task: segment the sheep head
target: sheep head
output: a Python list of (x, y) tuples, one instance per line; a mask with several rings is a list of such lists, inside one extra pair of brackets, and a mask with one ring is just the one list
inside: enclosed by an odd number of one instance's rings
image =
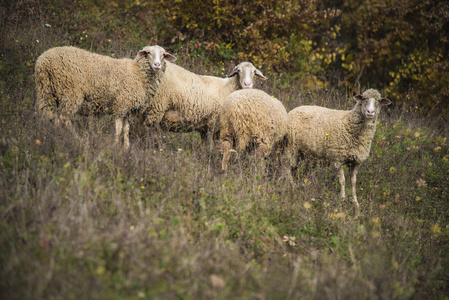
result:
[(239, 77), (239, 81), (241, 88), (246, 89), (248, 89), (253, 88), (254, 84), (254, 78), (255, 76), (264, 80), (268, 79), (262, 74), (262, 72), (255, 67), (252, 63), (248, 62), (242, 62), (234, 68), (232, 72), (229, 75), (229, 77), (234, 77), (232, 76), (238, 75)]
[(377, 90), (373, 89), (368, 89), (362, 94), (355, 95), (353, 98), (357, 103), (357, 107), (360, 107), (360, 113), (367, 119), (373, 119), (377, 118), (382, 106), (387, 106), (391, 104), (390, 100), (386, 98), (381, 98), (380, 94)]
[(157, 45), (153, 46), (146, 46), (141, 50), (139, 51), (137, 55), (137, 59), (146, 59), (148, 60), (151, 67), (155, 72), (160, 70), (162, 68), (163, 60), (165, 59), (171, 62), (172, 62), (176, 61), (176, 57), (173, 55), (165, 51), (165, 49)]

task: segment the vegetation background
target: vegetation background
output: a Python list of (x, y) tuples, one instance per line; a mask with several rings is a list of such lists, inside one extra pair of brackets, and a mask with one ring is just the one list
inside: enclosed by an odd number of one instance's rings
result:
[[(348, 299), (449, 299), (449, 164), (447, 114), (449, 103), (449, 3), (445, 1), (400, 0), (336, 1), (212, 0), (138, 1), (1, 0), (0, 7), (0, 290), (3, 299)], [(300, 171), (293, 186), (275, 168), (265, 177), (254, 167), (252, 155), (234, 155), (230, 172), (223, 174), (220, 170), (221, 155), (216, 151), (208, 154), (206, 162), (201, 159), (199, 135), (165, 133), (163, 149), (155, 148), (151, 137), (133, 137), (131, 150), (127, 152), (112, 143), (113, 126), (110, 117), (77, 119), (77, 127), (82, 137), (81, 143), (65, 130), (39, 119), (35, 112), (34, 63), (40, 54), (51, 47), (69, 45), (116, 57), (133, 57), (139, 48), (157, 43), (177, 55), (179, 65), (201, 74), (224, 76), (241, 60), (250, 60), (270, 79), (256, 86), (281, 100), (289, 110), (301, 104), (313, 104), (342, 109), (352, 108), (352, 94), (374, 86), (395, 103), (380, 116), (370, 159), (360, 169), (358, 191), (362, 215), (355, 219), (349, 201), (339, 202), (337, 182), (332, 171), (322, 162)]]

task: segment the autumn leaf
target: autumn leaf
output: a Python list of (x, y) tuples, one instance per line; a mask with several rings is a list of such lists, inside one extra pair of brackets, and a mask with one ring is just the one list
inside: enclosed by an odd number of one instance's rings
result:
[(381, 147), (388, 141), (384, 140), (381, 140), (377, 145), (377, 147)]
[(218, 276), (219, 275), (212, 274), (210, 277), (211, 282), (213, 286), (214, 287), (220, 289), (224, 288), (225, 284), (225, 280)]
[(286, 235), (284, 235), (282, 240), (290, 246), (292, 246), (292, 247), (296, 245), (295, 241), (296, 239), (296, 237), (290, 237)]
[(421, 178), (420, 178), (416, 180), (416, 183), (419, 188), (423, 187), (427, 187), (427, 184), (425, 180)]
[(307, 200), (303, 205), (306, 210), (310, 210), (311, 209), (311, 205)]
[(437, 235), (441, 233), (441, 228), (437, 222), (436, 224), (434, 224), (431, 228), (432, 234), (433, 232), (436, 236)]
[(346, 214), (343, 212), (338, 213), (336, 216), (339, 220), (340, 219), (344, 220), (346, 218)]
[(103, 275), (105, 272), (105, 267), (102, 265), (101, 265), (97, 267), (96, 272), (98, 275)]

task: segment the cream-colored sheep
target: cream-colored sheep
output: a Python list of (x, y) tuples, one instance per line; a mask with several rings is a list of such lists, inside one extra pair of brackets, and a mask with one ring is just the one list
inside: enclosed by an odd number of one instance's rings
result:
[(115, 116), (116, 136), (117, 143), (123, 130), (124, 132), (124, 147), (129, 148), (129, 129), (128, 116), (131, 111), (144, 111), (160, 87), (166, 68), (166, 61), (175, 61), (176, 57), (166, 52), (161, 46), (147, 46), (139, 51), (135, 59), (117, 59), (93, 53), (74, 47), (58, 47), (47, 50), (37, 59), (35, 69), (35, 80), (37, 92), (37, 108), (39, 112), (49, 117), (55, 116), (59, 119), (63, 119), (68, 126), (73, 130), (69, 116), (76, 114), (109, 114)]
[(301, 155), (328, 159), (338, 170), (338, 176), (341, 187), (340, 198), (345, 198), (345, 186), (344, 165), (349, 165), (352, 187), (352, 201), (358, 210), (359, 206), (356, 194), (356, 177), (359, 167), (369, 156), (371, 144), (376, 130), (376, 121), (382, 106), (390, 105), (391, 101), (382, 97), (377, 90), (368, 89), (363, 94), (354, 96), (356, 103), (353, 109), (349, 111), (336, 110), (315, 106), (301, 106), (289, 111), (288, 116), (287, 145), (285, 150), (291, 161), (292, 167), (296, 167)]
[(246, 89), (233, 92), (233, 93), (227, 96), (219, 112), (220, 136), (221, 145), (223, 153), (222, 169), (227, 170), (230, 157), (231, 148), (235, 145), (236, 149), (240, 152), (248, 150), (252, 147), (256, 148), (257, 155), (261, 158), (267, 157), (277, 145), (281, 143), (285, 136), (287, 131), (287, 113), (283, 104), (277, 99), (258, 89)]
[(218, 125), (217, 118), (219, 109), (227, 95), (241, 88), (252, 88), (254, 83), (254, 76), (258, 77), (265, 80), (266, 78), (262, 73), (249, 62), (244, 62), (236, 66), (230, 74), (228, 78), (222, 78), (211, 76), (204, 76), (193, 73), (175, 64), (167, 63), (166, 75), (159, 91), (151, 103), (147, 112), (147, 125), (155, 125), (157, 132), (160, 126), (170, 131), (181, 132), (197, 131), (201, 134), (204, 152), (205, 152), (208, 132), (216, 133), (218, 129)]

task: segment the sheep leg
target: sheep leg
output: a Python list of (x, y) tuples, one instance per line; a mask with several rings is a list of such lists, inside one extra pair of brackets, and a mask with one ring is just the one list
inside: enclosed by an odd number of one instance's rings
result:
[(124, 143), (124, 147), (125, 149), (129, 149), (130, 145), (129, 136), (129, 131), (130, 127), (128, 117), (127, 115), (123, 120), (124, 121), (123, 128)]
[(221, 133), (217, 132), (214, 132), (212, 135), (212, 144), (214, 152), (216, 153), (217, 143), (217, 142), (219, 139), (219, 134)]
[(269, 155), (271, 151), (271, 147), (265, 143), (260, 143), (256, 150), (257, 164), (261, 174), (264, 174), (266, 169), (265, 158)]
[(359, 166), (358, 164), (355, 164), (350, 167), (350, 171), (352, 190), (352, 200), (358, 211), (359, 207), (359, 204), (357, 200), (356, 191), (356, 177), (358, 172)]
[(232, 148), (231, 142), (227, 140), (223, 140), (221, 143), (222, 153), (223, 151), (222, 169), (223, 171), (227, 171), (231, 153), (231, 146)]
[(116, 118), (115, 123), (115, 142), (117, 145), (120, 141), (120, 137), (123, 129), (123, 119), (121, 118)]

